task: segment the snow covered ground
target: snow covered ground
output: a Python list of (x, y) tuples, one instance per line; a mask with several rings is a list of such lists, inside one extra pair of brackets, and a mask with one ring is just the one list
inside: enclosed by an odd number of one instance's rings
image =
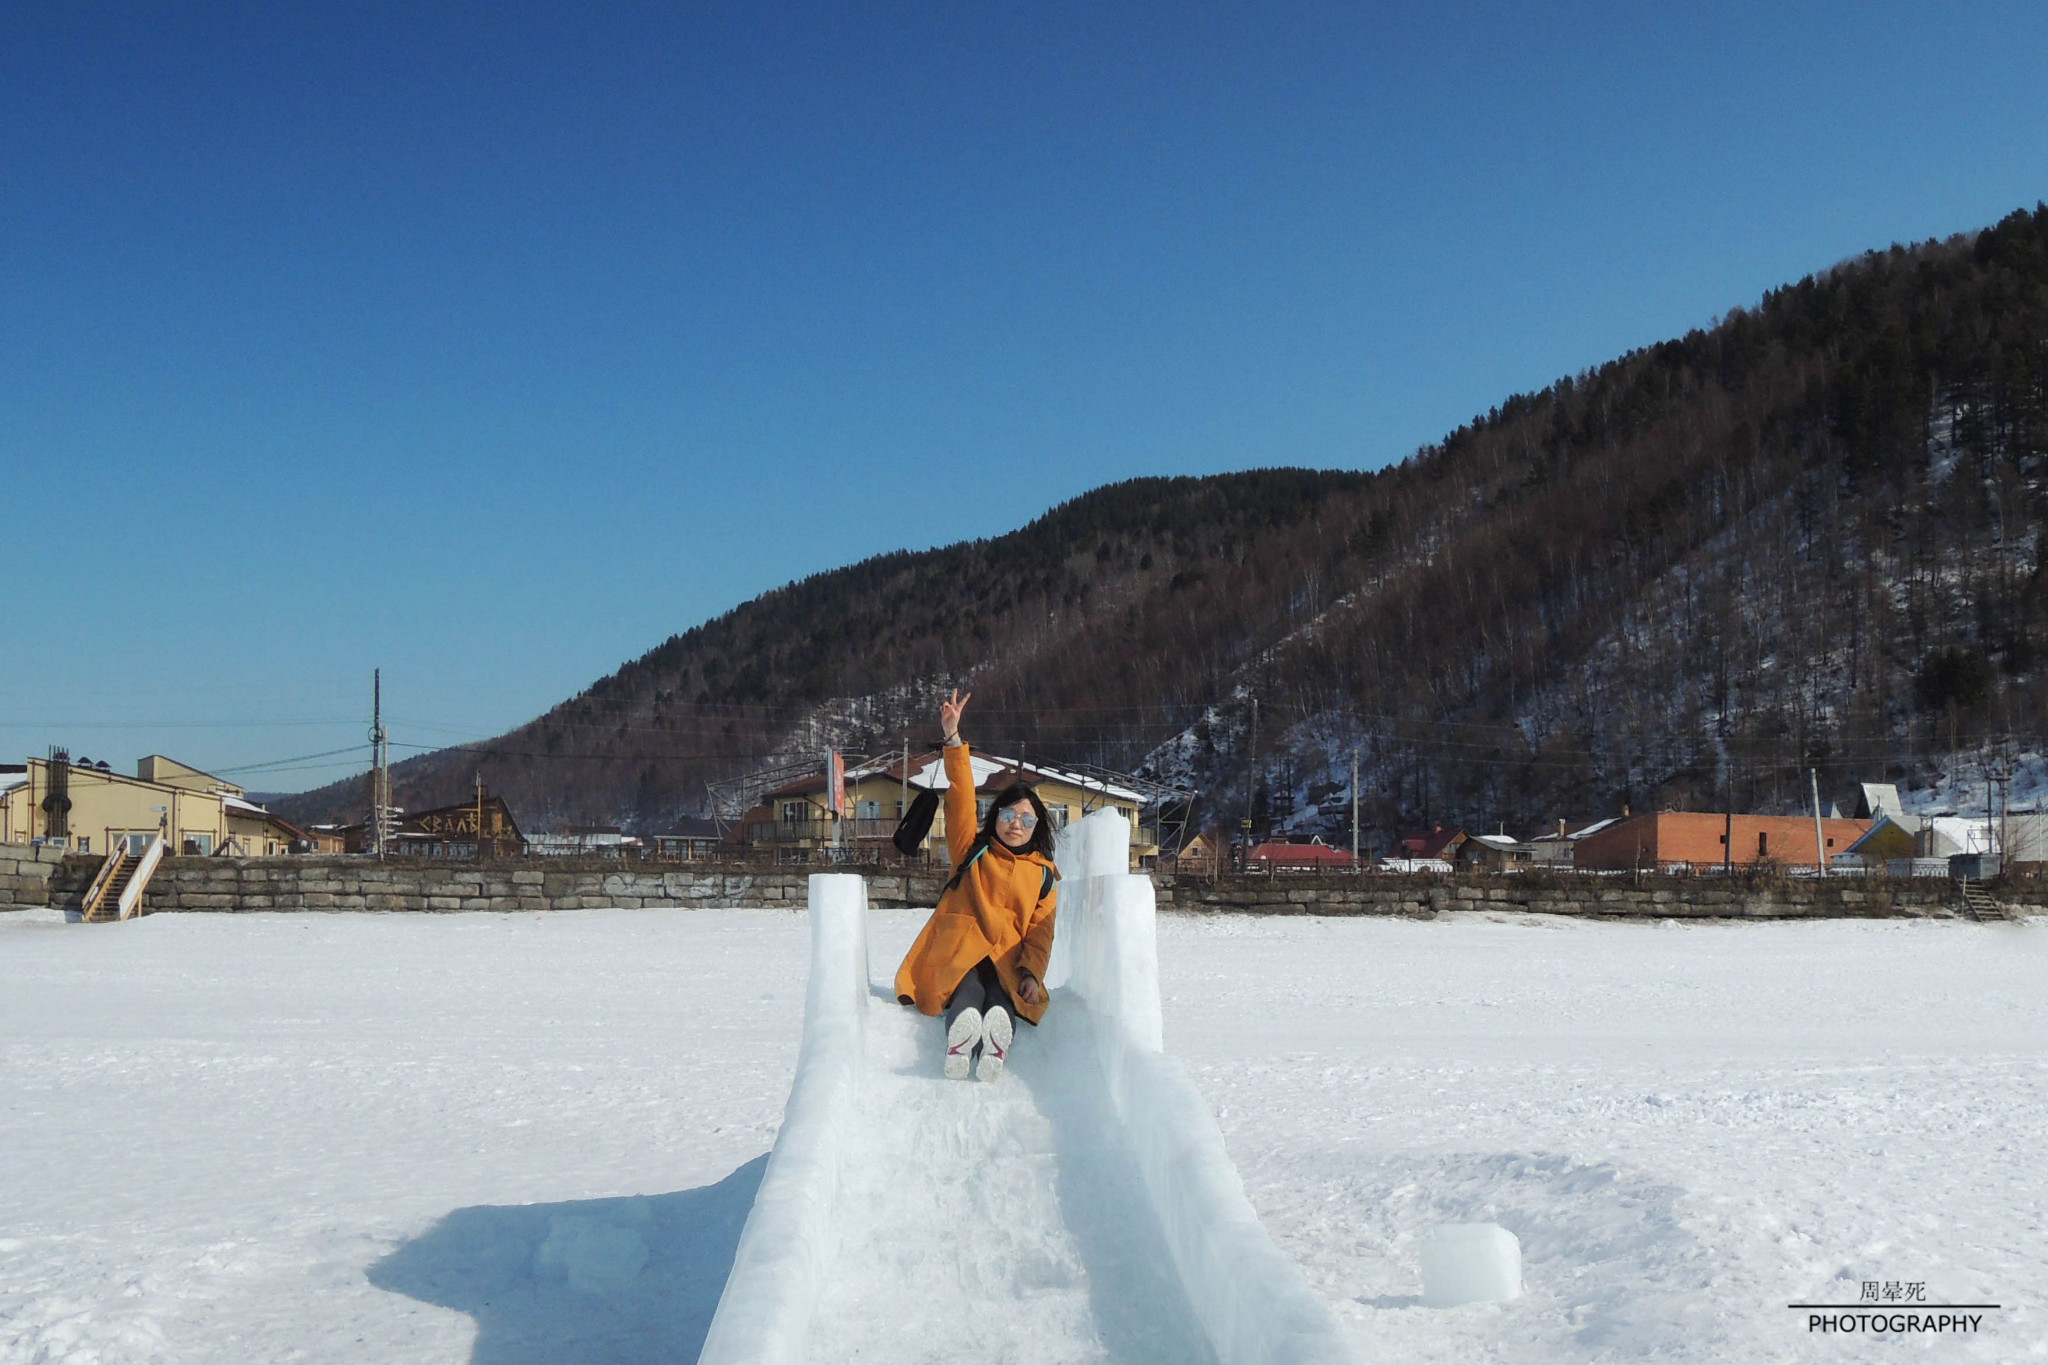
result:
[[(1791, 1302), (1853, 1302), (1863, 1281), (1923, 1283), (1932, 1302), (2000, 1303), (1976, 1337), (1885, 1342), (1883, 1351), (1942, 1361), (2048, 1358), (2048, 923), (1874, 922), (1663, 927), (1526, 919), (1405, 921), (1161, 917), (1167, 1044), (1195, 1073), (1266, 1224), (1347, 1326), (1364, 1361), (1822, 1360), (1873, 1355), (1875, 1344), (1810, 1335)], [(87, 929), (38, 911), (0, 915), (0, 1361), (674, 1361), (694, 1358), (778, 1122), (797, 1048), (809, 935), (800, 913), (617, 911), (530, 916), (169, 916)], [(1072, 1224), (1070, 1244), (1008, 1248), (997, 1229), (979, 1246), (1017, 1259), (1019, 1292), (991, 1359), (1056, 1360), (1091, 1295), (1097, 1358), (1188, 1360), (1180, 1325), (1118, 1320), (1123, 1276), (1142, 1277), (1156, 1233), (1131, 1224), (1114, 1153), (1061, 1151), (1059, 1118), (1026, 1103), (1032, 1074), (1075, 1046), (1052, 1027), (1019, 1039), (1016, 1077), (952, 1098), (1013, 1119), (1019, 1146), (1003, 1180), (1043, 1172), (1042, 1198), (1101, 1214)], [(938, 1229), (873, 1228), (852, 1250), (874, 1272), (821, 1313), (851, 1360), (956, 1359), (943, 1286), (889, 1274), (891, 1245)], [(1492, 1218), (1521, 1236), (1528, 1292), (1512, 1305), (1421, 1307), (1417, 1243), (1431, 1225)], [(885, 981), (922, 916), (881, 910), (872, 921), (874, 975)], [(907, 1026), (870, 1041), (910, 1072), (936, 1054)], [(957, 1190), (932, 1191), (932, 1222), (975, 1206)], [(859, 1177), (915, 1182), (916, 1157)], [(887, 1341), (892, 1323), (915, 1326), (917, 1351)]]

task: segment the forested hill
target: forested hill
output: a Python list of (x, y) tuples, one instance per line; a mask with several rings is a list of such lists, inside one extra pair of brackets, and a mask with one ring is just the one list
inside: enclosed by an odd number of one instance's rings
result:
[[(974, 737), (1039, 758), (1146, 768), (1202, 787), (1208, 814), (1235, 822), (1252, 787), (1261, 825), (1335, 829), (1357, 747), (1367, 815), (1377, 829), (1444, 820), (1490, 829), (1655, 804), (1793, 808), (1814, 766), (1830, 794), (1856, 779), (1917, 779), (1994, 735), (2036, 744), (2048, 726), (2048, 620), (2040, 558), (2048, 432), (2048, 208), (1964, 238), (1875, 252), (1777, 290), (1715, 324), (1519, 397), (1393, 467), (1373, 474), (1279, 470), (1123, 483), (1085, 495), (1007, 537), (879, 558), (778, 589), (674, 638), (516, 732), (471, 750), (426, 755), (398, 767), (398, 800), (415, 808), (461, 798), (477, 767), (531, 827), (601, 820), (648, 829), (704, 807), (706, 782), (830, 743), (860, 752), (928, 735), (932, 694), (956, 682), (974, 688)], [(359, 780), (277, 803), (303, 818), (360, 815)], [(1258, 781), (1247, 784), (1251, 698), (1259, 700)]]

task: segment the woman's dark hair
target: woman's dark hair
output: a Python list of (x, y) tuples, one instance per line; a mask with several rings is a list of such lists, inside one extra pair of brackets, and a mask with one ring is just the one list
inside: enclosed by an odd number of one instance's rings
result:
[(1023, 847), (1012, 852), (1037, 852), (1051, 859), (1054, 851), (1054, 832), (1045, 806), (1032, 786), (1018, 781), (996, 796), (989, 808), (981, 830), (981, 837), (992, 846), (1008, 848), (997, 836), (996, 825), (999, 812), (1022, 801), (1028, 802), (1037, 820), (1030, 839)]

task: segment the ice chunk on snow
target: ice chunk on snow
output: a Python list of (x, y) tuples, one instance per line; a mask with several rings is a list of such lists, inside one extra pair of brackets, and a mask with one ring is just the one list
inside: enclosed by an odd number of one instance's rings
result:
[(1500, 1302), (1514, 1299), (1521, 1294), (1521, 1247), (1514, 1234), (1495, 1223), (1438, 1225), (1424, 1238), (1421, 1251), (1425, 1303), (1433, 1307), (1452, 1307), (1475, 1302)]
[[(642, 1229), (591, 1216), (563, 1214), (551, 1218), (548, 1236), (535, 1254), (535, 1274), (546, 1277), (563, 1276), (571, 1289), (588, 1294), (611, 1293), (629, 1286), (649, 1260), (649, 1248)], [(649, 1213), (640, 1222), (652, 1222)]]

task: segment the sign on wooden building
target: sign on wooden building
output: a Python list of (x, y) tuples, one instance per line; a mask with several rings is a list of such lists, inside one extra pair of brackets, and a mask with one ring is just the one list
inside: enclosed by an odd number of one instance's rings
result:
[(502, 798), (487, 795), (478, 800), (407, 815), (400, 822), (395, 835), (396, 853), (416, 856), (458, 858), (475, 858), (479, 852), (479, 817), (482, 823), (482, 851), (485, 856), (512, 856), (523, 852), (526, 843)]

